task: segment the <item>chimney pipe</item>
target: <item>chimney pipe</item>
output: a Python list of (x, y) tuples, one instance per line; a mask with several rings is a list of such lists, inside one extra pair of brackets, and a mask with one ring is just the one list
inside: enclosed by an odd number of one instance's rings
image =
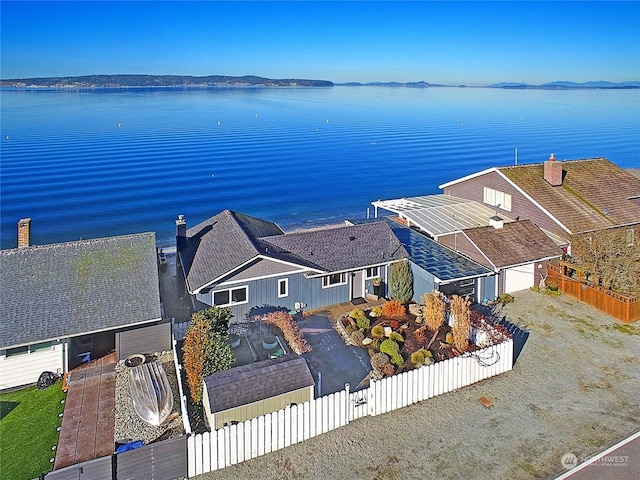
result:
[(18, 225), (18, 248), (30, 247), (30, 228), (31, 218), (24, 218), (19, 220)]
[(549, 159), (544, 162), (544, 179), (552, 186), (561, 186), (563, 182), (563, 168), (561, 163), (556, 161), (555, 157), (553, 153), (551, 153)]
[(176, 242), (177, 250), (183, 249), (186, 244), (186, 240), (187, 236), (186, 232), (187, 228), (187, 224), (184, 215), (180, 214), (175, 222), (176, 224)]

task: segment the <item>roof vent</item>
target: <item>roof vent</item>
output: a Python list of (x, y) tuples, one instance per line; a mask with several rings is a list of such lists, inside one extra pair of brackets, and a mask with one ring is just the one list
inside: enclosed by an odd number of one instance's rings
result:
[(356, 238), (355, 236), (351, 235), (349, 238), (350, 241), (354, 241)]
[(489, 218), (489, 225), (494, 227), (495, 229), (499, 229), (503, 227), (504, 225), (504, 220), (500, 217), (497, 215), (495, 215)]

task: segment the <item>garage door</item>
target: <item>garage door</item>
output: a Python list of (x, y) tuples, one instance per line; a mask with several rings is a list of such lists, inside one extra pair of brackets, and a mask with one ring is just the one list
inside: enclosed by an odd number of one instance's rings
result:
[(505, 292), (508, 293), (526, 289), (534, 285), (534, 263), (506, 269), (505, 274)]

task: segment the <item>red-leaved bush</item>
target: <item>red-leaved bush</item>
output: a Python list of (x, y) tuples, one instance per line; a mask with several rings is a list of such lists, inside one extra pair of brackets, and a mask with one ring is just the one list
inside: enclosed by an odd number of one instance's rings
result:
[(290, 314), (284, 311), (275, 311), (265, 316), (264, 321), (280, 329), (289, 345), (292, 350), (299, 355), (311, 351), (311, 348), (304, 338), (300, 329)]

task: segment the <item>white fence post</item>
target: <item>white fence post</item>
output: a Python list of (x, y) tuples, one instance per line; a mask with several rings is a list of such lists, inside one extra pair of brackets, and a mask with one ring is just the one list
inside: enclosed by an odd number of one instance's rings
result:
[[(465, 355), (445, 360), (397, 375), (376, 380), (371, 379), (368, 389), (351, 392), (349, 383), (345, 384), (345, 389), (298, 405), (289, 405), (281, 410), (203, 434), (189, 435), (187, 439), (187, 468), (190, 477), (227, 467), (286, 447), (348, 424), (357, 418), (379, 415), (477, 382), (483, 379), (511, 370), (513, 365), (513, 339), (507, 339), (499, 344), (490, 346)], [(176, 340), (174, 335), (174, 358)]]

